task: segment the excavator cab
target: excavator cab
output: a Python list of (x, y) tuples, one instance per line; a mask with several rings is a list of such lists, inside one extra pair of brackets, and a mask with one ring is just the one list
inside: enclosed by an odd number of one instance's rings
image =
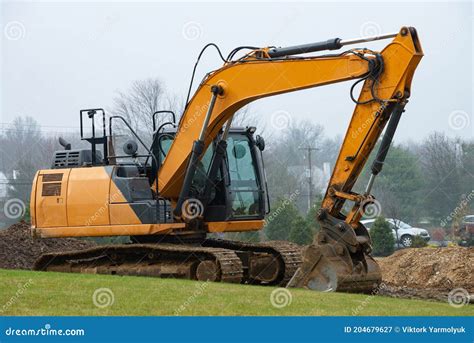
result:
[[(218, 222), (236, 220), (262, 220), (269, 211), (269, 200), (266, 181), (263, 166), (262, 152), (264, 148), (264, 139), (260, 136), (254, 136), (256, 127), (246, 127), (244, 128), (231, 128), (226, 140), (226, 148), (223, 157), (218, 165), (212, 165), (217, 163), (216, 157), (217, 142), (211, 143), (198, 163), (190, 191), (190, 198), (201, 203), (204, 209), (202, 214), (205, 222)], [(157, 157), (159, 165), (163, 163), (174, 139), (176, 132), (176, 128), (166, 128), (160, 132), (156, 132), (151, 150)], [(216, 170), (213, 174), (211, 170)]]

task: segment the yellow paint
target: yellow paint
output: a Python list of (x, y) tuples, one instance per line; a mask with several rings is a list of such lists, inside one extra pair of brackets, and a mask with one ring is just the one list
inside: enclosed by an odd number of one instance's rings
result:
[(240, 221), (218, 222), (207, 222), (208, 232), (212, 233), (223, 232), (231, 232), (250, 231), (254, 231), (259, 230), (264, 227), (264, 220), (251, 220), (247, 221)]
[(33, 233), (35, 236), (44, 238), (65, 237), (97, 237), (116, 236), (139, 235), (150, 235), (159, 233), (163, 234), (168, 233), (173, 230), (182, 229), (185, 227), (185, 223), (174, 223), (170, 224), (149, 224), (127, 225), (115, 225), (93, 226), (78, 226), (62, 227), (40, 228), (34, 228)]
[(110, 224), (109, 215), (109, 199), (110, 177), (104, 167), (92, 167), (88, 168), (75, 168), (71, 169), (68, 188), (67, 203), (68, 226), (91, 226), (106, 225)]

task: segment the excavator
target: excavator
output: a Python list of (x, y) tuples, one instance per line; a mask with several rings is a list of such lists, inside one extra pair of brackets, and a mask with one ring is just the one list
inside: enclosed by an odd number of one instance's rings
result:
[[(38, 238), (129, 236), (130, 243), (101, 245), (85, 250), (44, 254), (36, 261), (34, 269), (48, 271), (147, 276), (287, 287), (301, 287), (318, 291), (371, 292), (381, 281), (381, 270), (371, 255), (371, 241), (368, 231), (360, 222), (366, 208), (376, 201), (371, 193), (375, 178), (381, 171), (399, 121), (410, 96), (412, 78), (423, 53), (415, 27), (402, 27), (399, 32), (346, 40), (337, 38), (319, 42), (287, 47), (237, 47), (225, 59), (216, 44), (208, 44), (199, 55), (194, 72), (204, 49), (214, 46), (224, 62), (223, 66), (206, 74), (191, 97), (192, 78), (185, 108), (178, 124), (172, 111), (153, 112), (153, 134), (148, 145), (123, 116), (107, 116), (101, 108), (80, 110), (80, 137), (90, 145), (90, 149), (72, 149), (70, 144), (60, 139), (63, 150), (55, 151), (52, 168), (36, 172), (32, 188), (30, 205), (32, 232)], [(256, 99), (352, 80), (350, 92), (355, 108), (317, 216), (321, 228), (310, 245), (305, 247), (283, 241), (255, 243), (224, 239), (223, 233), (256, 231), (265, 228), (265, 215), (269, 213), (269, 199), (262, 155), (266, 143), (253, 126), (236, 128), (231, 125), (235, 112)], [(372, 165), (370, 179), (363, 193), (354, 192), (353, 187), (384, 129), (384, 134)], [(133, 138), (123, 144), (123, 153), (117, 154), (113, 138), (115, 121), (129, 129)], [(349, 45), (364, 44), (383, 39), (392, 39), (380, 52), (364, 48), (353, 48), (340, 53), (313, 54), (317, 52), (337, 50)], [(86, 119), (92, 122), (90, 132), (83, 129)], [(353, 94), (358, 84), (361, 90), (357, 98)], [(166, 121), (157, 128), (156, 120)]]

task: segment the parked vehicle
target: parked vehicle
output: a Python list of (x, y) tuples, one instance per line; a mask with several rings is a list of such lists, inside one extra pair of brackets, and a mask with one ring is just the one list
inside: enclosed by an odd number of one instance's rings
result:
[(460, 240), (459, 245), (464, 246), (472, 246), (474, 243), (474, 215), (468, 215), (462, 218), (457, 234), (460, 238)]
[[(404, 247), (412, 247), (414, 236), (420, 236), (427, 242), (431, 239), (430, 235), (426, 229), (412, 227), (412, 226), (398, 219), (387, 218), (386, 220), (389, 224), (392, 230), (393, 235), (397, 243), (399, 243)], [(369, 219), (367, 220), (362, 220), (361, 222), (369, 231), (376, 219)]]

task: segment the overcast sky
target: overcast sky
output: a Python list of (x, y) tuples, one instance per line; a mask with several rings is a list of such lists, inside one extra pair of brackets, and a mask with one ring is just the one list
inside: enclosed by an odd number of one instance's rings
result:
[[(284, 46), (324, 40), (335, 37), (354, 38), (370, 33), (382, 33), (396, 31), (405, 24), (417, 28), (425, 55), (416, 71), (412, 87), (412, 96), (396, 136), (397, 141), (420, 140), (433, 130), (445, 131), (449, 136), (474, 137), (472, 65), (472, 23), (473, 15), (471, 2), (455, 3), (411, 2), (383, 3), (321, 3), (148, 3), (122, 2), (98, 3), (1, 2), (1, 105), (0, 122), (7, 123), (20, 114), (32, 116), (47, 130), (56, 125), (59, 131), (78, 126), (78, 109), (96, 107), (110, 107), (116, 90), (125, 90), (135, 80), (158, 76), (170, 92), (184, 98), (197, 54), (207, 42), (216, 42), (225, 53), (239, 45), (270, 46)], [(350, 82), (263, 99), (253, 103), (251, 109), (268, 120), (275, 111), (286, 111), (297, 119), (306, 119), (323, 125), (328, 136), (344, 134), (354, 107), (349, 97)], [(203, 58), (197, 77), (198, 81), (206, 71), (219, 67), (221, 62), (212, 51)], [(383, 47), (388, 41), (364, 44), (375, 49)]]

